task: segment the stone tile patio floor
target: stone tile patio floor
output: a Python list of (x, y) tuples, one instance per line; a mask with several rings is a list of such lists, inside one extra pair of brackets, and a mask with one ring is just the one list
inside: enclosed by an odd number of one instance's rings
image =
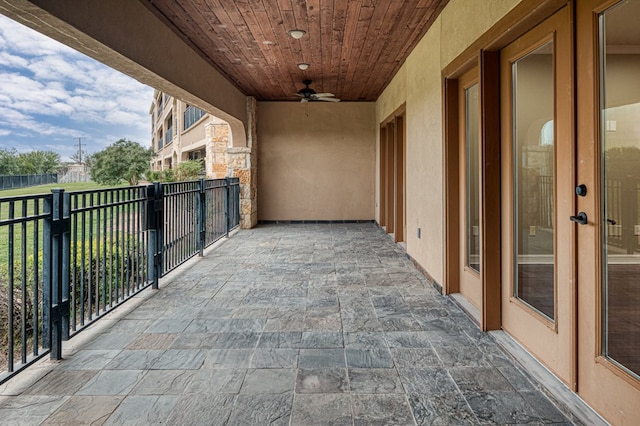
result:
[(354, 224), (317, 224), (267, 225), (241, 231), (202, 258), (197, 258), (162, 283), (159, 290), (144, 290), (138, 300), (129, 302), (66, 343), (64, 360), (56, 362), (45, 360), (32, 367), (36, 377), (29, 381), (25, 371), (1, 390), (0, 419), (1, 424), (158, 424), (301, 425), (528, 424), (573, 424), (522, 370), (448, 298), (439, 294), (412, 265), (402, 250), (372, 223)]

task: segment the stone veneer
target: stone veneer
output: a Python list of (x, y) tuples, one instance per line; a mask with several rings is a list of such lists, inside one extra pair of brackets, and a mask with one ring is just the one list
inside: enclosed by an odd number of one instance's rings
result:
[(225, 123), (210, 123), (206, 125), (206, 162), (207, 176), (217, 179), (221, 179), (227, 177), (227, 151), (229, 143), (229, 126)]
[(257, 105), (254, 98), (248, 98), (247, 104), (249, 123), (247, 130), (246, 147), (230, 146), (229, 141), (230, 126), (225, 123), (209, 123), (206, 128), (206, 163), (207, 175), (215, 179), (220, 179), (228, 176), (240, 178), (240, 202), (241, 228), (246, 229), (254, 227), (257, 223), (257, 152), (256, 111)]
[(240, 224), (242, 229), (248, 229), (257, 225), (257, 145), (256, 116), (257, 104), (254, 98), (248, 96), (247, 101), (248, 116), (247, 141), (246, 147), (228, 147), (226, 151), (227, 168), (227, 176), (238, 177), (240, 181)]

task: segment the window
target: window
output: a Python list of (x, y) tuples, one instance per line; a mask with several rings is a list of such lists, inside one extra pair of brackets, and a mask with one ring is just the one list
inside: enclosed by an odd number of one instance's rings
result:
[(159, 118), (163, 108), (163, 102), (164, 98), (163, 98), (162, 94), (158, 97), (157, 102), (157, 114)]
[(189, 105), (188, 104), (184, 112), (183, 130), (186, 130), (196, 123), (201, 118), (206, 114), (205, 111), (193, 106)]
[(166, 127), (165, 144), (169, 144), (172, 140), (173, 136), (173, 117), (171, 113), (167, 118), (166, 123)]
[(161, 128), (158, 132), (157, 137), (158, 151), (162, 149), (163, 147), (163, 133)]

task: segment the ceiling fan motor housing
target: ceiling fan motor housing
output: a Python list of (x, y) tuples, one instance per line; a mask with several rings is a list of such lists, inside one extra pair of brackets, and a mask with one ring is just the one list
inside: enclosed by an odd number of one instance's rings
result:
[(340, 99), (335, 98), (332, 93), (318, 93), (314, 90), (309, 87), (312, 81), (307, 79), (308, 80), (303, 80), (303, 84), (305, 84), (305, 87), (297, 92), (297, 95), (301, 97), (301, 102), (307, 102), (311, 100), (315, 101), (319, 101), (340, 102)]
[(316, 94), (316, 91), (310, 88), (309, 86), (312, 82), (313, 81), (306, 79), (308, 80), (303, 80), (303, 84), (305, 84), (305, 88), (299, 90), (298, 93), (299, 94), (305, 98), (309, 98), (312, 95)]

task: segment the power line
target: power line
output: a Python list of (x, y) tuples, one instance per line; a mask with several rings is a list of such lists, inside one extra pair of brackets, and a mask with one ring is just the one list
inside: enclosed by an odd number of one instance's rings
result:
[(83, 164), (82, 158), (82, 154), (83, 150), (82, 151), (82, 146), (86, 146), (86, 144), (83, 144), (82, 141), (83, 138), (82, 137), (78, 137), (77, 140), (78, 141), (76, 145), (73, 146), (77, 146), (77, 154), (78, 162), (79, 164)]

